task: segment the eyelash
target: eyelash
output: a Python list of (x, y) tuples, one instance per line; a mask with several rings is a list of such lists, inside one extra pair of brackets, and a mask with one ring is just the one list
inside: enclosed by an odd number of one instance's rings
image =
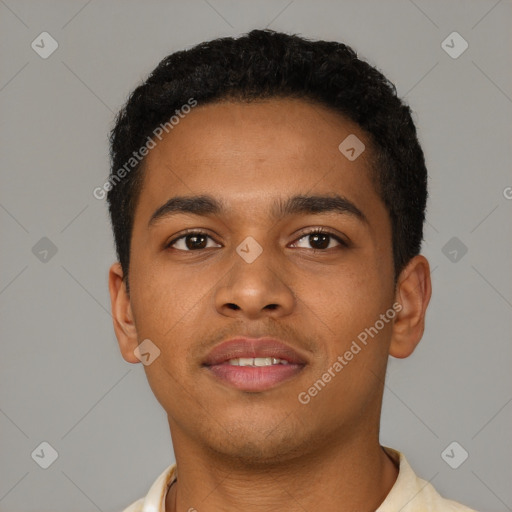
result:
[[(304, 238), (311, 235), (320, 234), (329, 236), (334, 239), (343, 247), (348, 247), (348, 243), (344, 240), (332, 232), (321, 228), (315, 228), (311, 230), (303, 233), (296, 239), (294, 243), (299, 241)], [(213, 240), (213, 238), (207, 233), (203, 231), (197, 230), (191, 230), (175, 238), (168, 243), (165, 247), (165, 249), (171, 249), (173, 244), (175, 244), (179, 240), (191, 235), (204, 235)], [(185, 252), (197, 252), (203, 249), (191, 250), (187, 250), (177, 249), (178, 251)], [(310, 249), (314, 252), (325, 252), (330, 249)]]

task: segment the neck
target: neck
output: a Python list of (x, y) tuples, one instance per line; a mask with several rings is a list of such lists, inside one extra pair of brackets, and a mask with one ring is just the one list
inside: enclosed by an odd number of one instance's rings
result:
[[(379, 444), (377, 436), (371, 443), (367, 436), (349, 443), (330, 444), (325, 450), (301, 456), (283, 463), (263, 467), (244, 466), (243, 461), (234, 461), (217, 456), (207, 455), (208, 450), (175, 450), (178, 472), (177, 481), (167, 493), (165, 512), (182, 512), (193, 510), (204, 512), (214, 512), (240, 510), (247, 512), (282, 510), (301, 512), (305, 510), (320, 510), (324, 512), (375, 511), (384, 500), (394, 484), (398, 475), (398, 470)], [(175, 446), (185, 446), (178, 442)]]

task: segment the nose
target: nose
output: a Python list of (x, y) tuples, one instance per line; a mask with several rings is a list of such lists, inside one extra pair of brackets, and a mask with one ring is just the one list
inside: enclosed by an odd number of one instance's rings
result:
[(287, 282), (287, 273), (284, 260), (280, 260), (276, 254), (266, 248), (254, 261), (245, 260), (234, 251), (233, 265), (226, 278), (221, 280), (215, 294), (215, 303), (217, 311), (223, 315), (236, 318), (257, 319), (267, 316), (278, 317), (291, 314), (296, 303), (295, 295)]

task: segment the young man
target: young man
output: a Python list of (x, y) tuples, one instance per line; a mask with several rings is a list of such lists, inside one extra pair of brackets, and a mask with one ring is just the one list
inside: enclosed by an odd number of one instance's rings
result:
[(176, 461), (160, 475), (146, 495), (127, 508), (125, 512), (316, 511), (442, 512), (471, 510), (439, 495), (430, 484), (416, 477), (402, 453), (379, 445), (380, 414), (388, 355), (403, 359), (411, 354), (422, 337), (426, 310), (431, 294), (429, 263), (420, 253), (427, 195), (427, 171), (409, 108), (398, 99), (393, 85), (342, 43), (308, 40), (276, 32), (256, 30), (243, 37), (218, 39), (166, 57), (133, 93), (118, 116), (111, 137), (112, 172), (101, 193), (107, 192), (119, 262), (110, 268), (109, 283), (115, 332), (125, 361), (143, 363), (150, 386), (167, 414)]

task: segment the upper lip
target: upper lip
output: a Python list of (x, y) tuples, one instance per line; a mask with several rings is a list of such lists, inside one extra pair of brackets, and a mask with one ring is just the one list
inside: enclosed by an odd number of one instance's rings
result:
[(306, 363), (305, 359), (298, 354), (296, 350), (280, 340), (268, 337), (262, 338), (253, 338), (237, 337), (221, 343), (213, 348), (208, 355), (203, 364), (209, 366), (220, 364), (231, 359), (268, 357), (282, 359), (291, 363), (304, 365)]

